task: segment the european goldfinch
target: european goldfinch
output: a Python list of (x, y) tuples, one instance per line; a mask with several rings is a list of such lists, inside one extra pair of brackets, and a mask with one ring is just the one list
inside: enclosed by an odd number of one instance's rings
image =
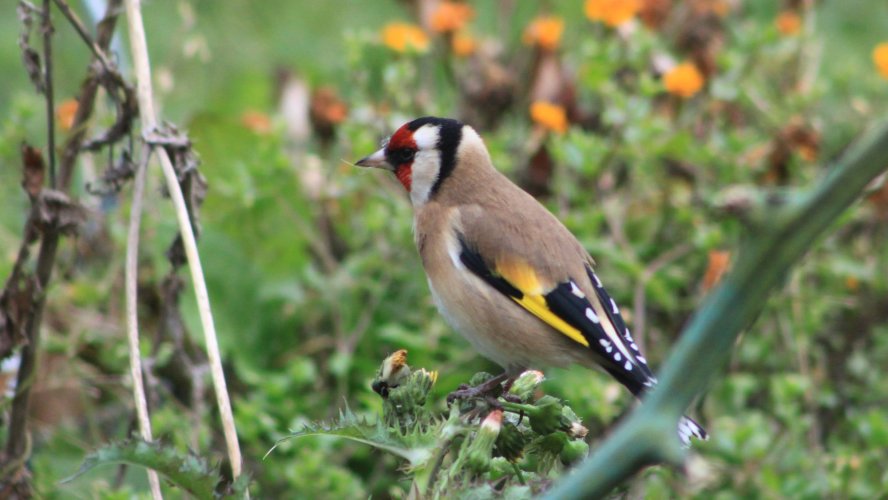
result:
[[(382, 168), (392, 172), (408, 192), (414, 211), (414, 230), (416, 243), (437, 308), (451, 326), (465, 336), (481, 354), (501, 365), (506, 371), (494, 383), (515, 377), (526, 369), (579, 364), (589, 367), (597, 364), (638, 397), (657, 382), (623, 320), (616, 303), (611, 299), (593, 270), (593, 260), (569, 230), (544, 207), (495, 169), (482, 139), (471, 127), (452, 119), (422, 117), (403, 125), (374, 153), (356, 162), (357, 166)], [(706, 440), (706, 431), (686, 416), (679, 424), (679, 437), (686, 446), (691, 436)]]

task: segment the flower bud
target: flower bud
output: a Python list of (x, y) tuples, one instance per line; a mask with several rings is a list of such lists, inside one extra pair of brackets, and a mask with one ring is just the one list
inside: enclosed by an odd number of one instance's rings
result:
[(409, 367), (406, 363), (407, 359), (407, 351), (402, 348), (385, 358), (377, 373), (376, 377), (370, 387), (384, 399), (388, 397), (390, 390), (397, 387), (410, 375), (411, 371)]
[(567, 434), (562, 431), (556, 431), (542, 437), (538, 442), (539, 448), (544, 451), (556, 455), (560, 453), (569, 440), (568, 439)]
[(522, 456), (524, 448), (529, 439), (520, 430), (517, 426), (510, 422), (505, 422), (502, 427), (496, 442), (496, 450), (499, 454), (510, 462), (514, 462)]
[(425, 404), (427, 396), (431, 389), (437, 379), (437, 371), (430, 372), (423, 368), (413, 372), (403, 385), (406, 389), (410, 391), (410, 398), (414, 405), (421, 406)]
[(576, 440), (568, 441), (563, 447), (560, 453), (560, 460), (565, 465), (571, 465), (585, 458), (589, 450), (589, 446), (585, 441), (581, 440)]
[(494, 445), (500, 432), (502, 425), (503, 414), (502, 410), (494, 410), (490, 412), (482, 423), (467, 451), (466, 466), (469, 469), (477, 473), (482, 473), (490, 469), (491, 453)]
[(519, 398), (521, 402), (528, 402), (532, 397), (537, 388), (542, 382), (544, 380), (544, 376), (542, 372), (535, 370), (529, 370), (522, 373), (513, 383), (508, 393)]
[(511, 475), (514, 471), (510, 462), (503, 457), (496, 457), (491, 460), (489, 473), (488, 474), (488, 479), (492, 482)]
[(580, 419), (572, 409), (568, 406), (564, 406), (562, 412), (562, 421), (567, 423), (567, 428), (565, 429), (571, 439), (583, 439), (588, 433), (588, 429), (582, 425)]
[(588, 433), (588, 429), (579, 422), (571, 422), (570, 427), (567, 432), (569, 436), (573, 439), (583, 439)]
[[(430, 372), (424, 369), (420, 369), (405, 376), (397, 386), (387, 386), (383, 407), (383, 414), (384, 422), (388, 425), (412, 425), (426, 411), (424, 407), (429, 393), (437, 378), (437, 372)], [(410, 370), (405, 365), (403, 369)]]
[(534, 406), (536, 410), (529, 414), (529, 418), (531, 429), (538, 434), (543, 435), (548, 435), (570, 424), (562, 421), (562, 410), (563, 406), (559, 399), (546, 395), (538, 400)]

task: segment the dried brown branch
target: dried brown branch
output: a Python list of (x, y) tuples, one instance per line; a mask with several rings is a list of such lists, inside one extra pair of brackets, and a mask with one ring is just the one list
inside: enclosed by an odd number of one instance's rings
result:
[(116, 109), (116, 115), (115, 122), (104, 132), (97, 137), (85, 142), (81, 147), (86, 150), (95, 151), (118, 141), (130, 133), (134, 121), (138, 113), (138, 108), (134, 89), (130, 86), (116, 70), (108, 70), (101, 68), (95, 77), (99, 85), (104, 88), (112, 98)]
[(43, 36), (44, 68), (44, 92), (46, 104), (47, 138), (47, 147), (50, 181), (50, 185), (53, 189), (57, 188), (55, 140), (55, 114), (52, 58), (52, 35), (54, 31), (51, 18), (50, 0), (44, 0), (41, 19), (41, 28)]
[(24, 68), (37, 92), (42, 94), (44, 91), (44, 80), (42, 77), (42, 71), (39, 53), (31, 47), (29, 40), (33, 25), (33, 14), (40, 14), (40, 9), (26, 1), (20, 0), (17, 10), (19, 21), (22, 26), (18, 44), (22, 53), (22, 60)]
[[(70, 134), (65, 142), (62, 149), (59, 172), (59, 186), (63, 191), (69, 189), (76, 159), (80, 152), (88, 131), (87, 123), (93, 112), (96, 98), (100, 83), (97, 73), (99, 69), (91, 66), (89, 74), (82, 86), (77, 100), (78, 104)], [(107, 51), (114, 33), (122, 0), (109, 0), (103, 20), (98, 23), (95, 43), (102, 51)]]
[(103, 48), (90, 36), (82, 22), (76, 14), (64, 0), (53, 0), (59, 9), (68, 20), (78, 34), (91, 50), (95, 59), (100, 62), (106, 71), (111, 71), (114, 66), (110, 61)]
[[(43, 88), (37, 87), (46, 97), (50, 188), (45, 185), (46, 167), (38, 150), (25, 145), (23, 149), (23, 186), (32, 203), (31, 213), (25, 225), (22, 243), (12, 272), (0, 296), (0, 356), (6, 356), (14, 345), (22, 342), (21, 358), (10, 415), (8, 437), (0, 462), (0, 496), (30, 497), (31, 492), (25, 465), (30, 454), (30, 437), (27, 424), (30, 404), (30, 387), (34, 377), (40, 345), (40, 328), (45, 302), (45, 292), (50, 281), (60, 238), (76, 230), (83, 217), (83, 210), (67, 196), (74, 164), (92, 111), (96, 87), (92, 88), (91, 95), (84, 89), (87, 99), (83, 99), (75, 117), (74, 132), (65, 145), (59, 179), (55, 175), (54, 109), (52, 85), (51, 44), (52, 27), (48, 0), (44, 0), (43, 11), (24, 1), (19, 4), (19, 15), (23, 25), (23, 33), (20, 38), (25, 68), (32, 79), (40, 66), (39, 55), (27, 45), (32, 20), (30, 13), (41, 12), (44, 48)], [(107, 50), (114, 27), (113, 19), (100, 25), (98, 42)], [(41, 243), (33, 276), (24, 270), (30, 256), (29, 246), (39, 239)], [(106, 21), (119, 10), (120, 1), (110, 0), (106, 16)]]

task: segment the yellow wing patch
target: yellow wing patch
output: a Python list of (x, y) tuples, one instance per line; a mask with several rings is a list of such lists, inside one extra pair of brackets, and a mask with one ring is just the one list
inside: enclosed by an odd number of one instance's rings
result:
[(513, 298), (513, 300), (540, 319), (568, 337), (586, 347), (590, 347), (588, 342), (579, 330), (568, 324), (550, 310), (546, 304), (545, 299), (542, 295), (526, 295), (521, 299)]
[(495, 273), (505, 279), (513, 286), (526, 295), (540, 295), (543, 291), (543, 285), (538, 278), (534, 268), (521, 259), (513, 258), (502, 258), (495, 261)]
[(496, 272), (513, 286), (523, 293), (523, 298), (510, 297), (517, 303), (537, 317), (558, 331), (585, 347), (589, 347), (589, 343), (578, 329), (570, 325), (550, 310), (543, 295), (544, 286), (533, 267), (519, 259), (498, 259), (496, 263)]

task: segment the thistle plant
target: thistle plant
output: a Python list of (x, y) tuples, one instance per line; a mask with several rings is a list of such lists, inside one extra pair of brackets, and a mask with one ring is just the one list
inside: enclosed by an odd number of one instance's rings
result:
[[(331, 435), (366, 444), (404, 459), (407, 476), (410, 481), (409, 491), (421, 498), (439, 498), (470, 495), (481, 498), (505, 493), (510, 498), (528, 498), (540, 492), (563, 468), (580, 460), (588, 453), (589, 446), (584, 440), (588, 431), (570, 407), (557, 398), (539, 394), (544, 375), (538, 371), (525, 371), (508, 389), (504, 387), (496, 398), (482, 397), (455, 402), (447, 411), (444, 401), (429, 401), (429, 393), (437, 379), (437, 372), (424, 369), (411, 369), (407, 364), (407, 350), (398, 350), (382, 362), (370, 386), (383, 399), (382, 412), (375, 420), (359, 417), (346, 408), (335, 422), (309, 425), (285, 439), (314, 435)], [(473, 376), (469, 382), (476, 385), (490, 378), (490, 374), (481, 372)]]

